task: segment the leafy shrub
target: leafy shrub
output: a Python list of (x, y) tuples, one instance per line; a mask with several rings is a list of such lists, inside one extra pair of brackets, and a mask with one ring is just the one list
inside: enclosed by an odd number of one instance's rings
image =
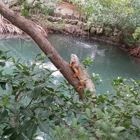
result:
[(49, 7), (43, 7), (42, 9), (41, 7), (41, 11), (44, 15), (53, 14), (54, 13), (53, 9)]
[[(37, 55), (32, 63), (25, 64), (13, 58), (8, 56), (7, 52), (0, 51), (0, 68), (1, 66), (0, 74), (1, 78), (0, 79), (1, 92), (0, 97), (0, 121), (1, 125), (0, 130), (0, 140), (30, 140), (34, 139), (38, 136), (42, 136), (44, 139), (51, 140), (96, 140), (100, 139), (109, 140), (139, 140), (140, 136), (140, 81), (131, 79), (129, 81), (125, 79), (121, 78), (112, 81), (111, 84), (115, 90), (113, 94), (109, 93), (105, 93), (92, 98), (89, 91), (85, 91), (86, 97), (85, 101), (80, 101), (79, 96), (66, 80), (64, 80), (58, 84), (54, 84), (55, 79), (52, 75), (54, 71), (44, 68), (43, 65), (45, 62), (43, 55)], [(11, 64), (12, 73), (8, 73), (4, 70), (7, 63)]]
[(26, 1), (25, 1), (23, 5), (25, 7), (23, 8), (28, 10), (33, 6), (31, 4)]
[(78, 0), (73, 0), (70, 2), (72, 2), (80, 7), (81, 7), (81, 11), (83, 14), (88, 16), (88, 23), (91, 24), (103, 26), (107, 26), (119, 29), (122, 33), (123, 38), (127, 37), (132, 38), (133, 38), (132, 34), (134, 33), (137, 27), (139, 27), (140, 20), (140, 16), (139, 15), (140, 11), (139, 9), (140, 5), (139, 0), (114, 0), (105, 0), (107, 1), (101, 0), (90, 0), (86, 1)]
[(134, 33), (133, 32), (133, 37), (138, 43), (139, 46), (140, 44), (140, 27), (137, 27)]
[(85, 68), (90, 67), (93, 63), (93, 59), (91, 58), (84, 58), (82, 62), (82, 63)]
[(27, 9), (23, 9), (25, 10), (22, 10), (22, 16), (26, 17), (27, 19), (29, 16), (29, 11)]

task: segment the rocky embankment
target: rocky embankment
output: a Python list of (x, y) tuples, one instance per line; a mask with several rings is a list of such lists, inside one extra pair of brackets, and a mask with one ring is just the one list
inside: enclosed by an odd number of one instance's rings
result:
[(118, 46), (119, 47), (125, 51), (129, 52), (130, 55), (135, 57), (139, 57), (140, 59), (140, 48), (138, 47), (133, 47), (132, 44), (125, 44), (123, 36), (121, 36), (121, 31), (115, 28), (113, 29), (109, 27), (103, 27), (95, 25), (93, 25), (89, 26), (87, 23), (79, 21), (80, 20), (74, 19), (70, 19), (58, 17), (47, 16), (47, 18), (45, 22), (46, 26), (49, 28), (51, 32), (56, 33), (61, 33), (74, 35), (82, 37), (87, 37), (87, 38), (101, 41)]
[[(54, 12), (53, 16), (47, 16), (47, 20), (46, 18), (45, 23), (53, 32), (59, 32), (67, 34), (70, 34), (82, 37), (87, 37), (91, 39), (95, 39), (101, 41), (106, 42), (110, 44), (116, 45), (122, 49), (130, 53), (130, 55), (140, 58), (140, 48), (131, 43), (126, 42), (124, 38), (124, 36), (121, 30), (117, 29), (116, 27), (112, 27), (101, 25), (102, 24), (98, 25), (96, 24), (88, 25), (87, 21), (86, 16), (82, 15), (80, 15), (78, 11), (79, 9), (75, 6), (67, 2), (63, 2), (59, 5), (58, 5), (54, 11)], [(131, 35), (126, 32), (128, 39)]]
[[(87, 23), (80, 21), (76, 19), (68, 19), (66, 18), (64, 19), (60, 17), (56, 17), (48, 16), (46, 22), (46, 23), (51, 30), (55, 32), (59, 32), (57, 31), (67, 34), (72, 34), (78, 36), (85, 37), (89, 37), (95, 39), (101, 40), (112, 44), (122, 44), (122, 38), (120, 37), (121, 31), (115, 28), (114, 31), (112, 28), (108, 27), (103, 27), (96, 25), (88, 25)], [(108, 40), (105, 39), (109, 38), (108, 39)]]

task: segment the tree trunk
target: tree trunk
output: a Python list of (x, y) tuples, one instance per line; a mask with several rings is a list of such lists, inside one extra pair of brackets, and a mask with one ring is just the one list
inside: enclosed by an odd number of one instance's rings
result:
[[(73, 72), (69, 66), (69, 64), (62, 59), (55, 49), (48, 41), (36, 28), (33, 22), (29, 20), (28, 20), (21, 16), (17, 13), (11, 10), (0, 0), (0, 13), (13, 24), (28, 34), (37, 44), (43, 52), (47, 55), (51, 53), (53, 54), (53, 55), (49, 57), (50, 61), (55, 65), (57, 69), (60, 69), (60, 71), (62, 74), (71, 85), (75, 88), (77, 88), (79, 84), (79, 83), (78, 79), (73, 77)], [(82, 99), (86, 98), (85, 97), (83, 93), (83, 91), (79, 91), (80, 97)]]

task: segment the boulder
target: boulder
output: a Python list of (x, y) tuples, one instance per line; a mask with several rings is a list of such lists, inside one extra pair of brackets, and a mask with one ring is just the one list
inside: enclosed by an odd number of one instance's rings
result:
[(77, 26), (81, 29), (82, 28), (84, 23), (80, 21), (78, 23), (77, 21)]
[(78, 23), (78, 20), (72, 20), (71, 19), (70, 24), (75, 25)]
[(108, 37), (112, 36), (112, 34), (113, 30), (109, 27), (105, 27), (104, 30), (104, 32), (105, 36), (109, 36)]
[(118, 33), (121, 31), (116, 28), (114, 28), (113, 34), (114, 36), (118, 36)]
[(90, 30), (91, 26), (92, 25), (89, 25), (85, 23), (84, 22), (83, 29), (85, 31), (86, 31)]
[(55, 22), (56, 20), (56, 18), (51, 16), (48, 16), (47, 19), (52, 22)]
[(90, 33), (92, 34), (96, 34), (97, 29), (95, 28), (97, 27), (93, 26), (90, 28)]
[(103, 28), (101, 27), (97, 27), (96, 30), (96, 34), (99, 35), (103, 33)]

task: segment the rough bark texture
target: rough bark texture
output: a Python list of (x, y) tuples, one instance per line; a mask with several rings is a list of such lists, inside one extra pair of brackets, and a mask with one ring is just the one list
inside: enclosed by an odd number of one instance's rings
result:
[[(79, 83), (78, 79), (72, 77), (73, 72), (69, 66), (69, 64), (62, 59), (55, 49), (41, 33), (39, 32), (38, 31), (34, 25), (34, 23), (32, 21), (28, 20), (21, 16), (17, 13), (11, 10), (1, 1), (0, 2), (0, 13), (13, 24), (28, 34), (38, 45), (43, 52), (47, 55), (51, 53), (54, 54), (50, 57), (49, 58), (54, 65), (55, 65), (57, 69), (60, 69), (60, 71), (62, 74), (73, 87), (78, 87)], [(83, 100), (84, 98), (84, 96), (83, 91), (79, 91), (80, 96)]]

